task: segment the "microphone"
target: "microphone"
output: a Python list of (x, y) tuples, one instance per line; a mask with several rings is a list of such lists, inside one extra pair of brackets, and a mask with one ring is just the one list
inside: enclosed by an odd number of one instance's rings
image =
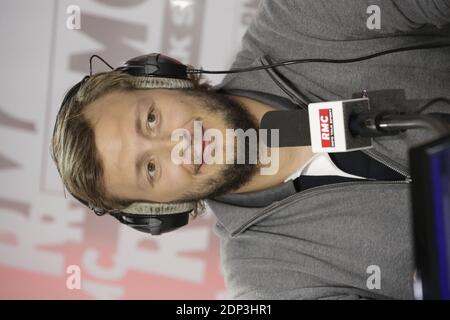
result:
[(265, 113), (261, 120), (260, 129), (266, 129), (269, 134), (272, 129), (279, 129), (278, 144), (277, 146), (275, 141), (272, 142), (270, 134), (265, 135), (261, 135), (260, 139), (269, 147), (281, 147), (302, 146), (306, 146), (311, 144), (309, 121), (308, 116), (308, 111), (298, 109), (300, 110), (286, 111), (270, 111)]
[(279, 141), (277, 146), (271, 139), (270, 133), (262, 137), (262, 141), (269, 147), (312, 146), (312, 152), (346, 152), (364, 149), (368, 149), (372, 147), (372, 137), (354, 134), (360, 126), (356, 116), (370, 112), (369, 98), (355, 99), (336, 101), (312, 103), (308, 105), (308, 110), (278, 111), (270, 111), (264, 114), (260, 125), (260, 129), (279, 129)]
[(271, 148), (299, 146), (311, 146), (314, 153), (323, 152), (329, 153), (340, 152), (347, 152), (372, 148), (372, 138), (382, 136), (393, 136), (406, 131), (408, 129), (432, 129), (438, 137), (448, 134), (450, 130), (450, 115), (441, 113), (419, 114), (407, 114), (394, 110), (374, 112), (370, 110), (370, 106), (368, 97), (353, 99), (327, 102), (309, 103), (308, 110), (278, 111), (269, 111), (263, 115), (260, 125), (260, 129), (278, 129), (279, 141), (271, 141), (271, 134), (260, 136), (261, 141)]

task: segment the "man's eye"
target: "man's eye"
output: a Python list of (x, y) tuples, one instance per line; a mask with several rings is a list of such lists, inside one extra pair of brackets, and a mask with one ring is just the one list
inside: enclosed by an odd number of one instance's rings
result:
[(154, 163), (153, 162), (149, 162), (147, 167), (148, 171), (148, 173), (152, 179), (156, 174), (156, 167)]
[(150, 129), (152, 129), (156, 126), (157, 122), (157, 118), (155, 113), (152, 109), (151, 113), (150, 111), (147, 118), (147, 124)]

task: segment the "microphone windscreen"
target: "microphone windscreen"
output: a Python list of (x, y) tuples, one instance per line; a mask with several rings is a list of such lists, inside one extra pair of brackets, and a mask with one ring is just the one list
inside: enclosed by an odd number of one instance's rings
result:
[[(265, 143), (267, 147), (282, 147), (303, 146), (311, 145), (310, 130), (308, 115), (308, 110), (294, 110), (292, 111), (269, 111), (263, 115), (260, 125), (260, 129), (267, 129), (267, 134), (261, 136), (261, 142)], [(276, 141), (272, 141), (270, 129), (279, 129), (279, 141), (278, 146), (276, 145)]]

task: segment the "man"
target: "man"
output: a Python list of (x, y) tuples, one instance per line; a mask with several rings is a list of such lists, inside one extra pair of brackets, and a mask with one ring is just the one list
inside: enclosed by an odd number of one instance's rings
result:
[[(409, 131), (398, 136), (375, 138), (373, 149), (343, 154), (312, 154), (310, 147), (279, 148), (279, 170), (273, 175), (262, 175), (259, 170), (263, 164), (175, 164), (171, 155), (176, 143), (170, 138), (175, 129), (183, 128), (192, 133), (195, 120), (201, 120), (203, 131), (212, 128), (224, 133), (226, 129), (257, 129), (262, 115), (269, 110), (298, 108), (311, 102), (341, 100), (360, 96), (363, 90), (367, 90), (373, 110), (395, 110), (413, 112), (432, 99), (442, 98), (428, 108), (427, 112), (448, 112), (449, 108), (445, 101), (450, 98), (450, 51), (449, 47), (396, 53), (350, 64), (309, 63), (229, 75), (216, 87), (196, 84), (194, 89), (164, 89), (136, 90), (129, 76), (115, 72), (95, 76), (83, 86), (77, 100), (69, 101), (66, 114), (58, 122), (53, 148), (59, 171), (67, 188), (86, 201), (110, 208), (125, 206), (133, 201), (170, 202), (205, 199), (219, 220), (214, 230), (221, 239), (221, 256), (226, 286), (232, 298), (270, 299), (367, 298), (412, 298), (413, 267), (409, 190), (408, 148), (430, 138), (433, 133), (421, 130)], [(336, 1), (262, 1), (256, 18), (243, 38), (242, 47), (232, 68), (264, 65), (275, 61), (304, 58), (354, 58), (390, 49), (430, 43), (450, 42), (450, 0), (364, 1), (356, 0)], [(369, 27), (370, 9), (378, 8), (380, 28)]]

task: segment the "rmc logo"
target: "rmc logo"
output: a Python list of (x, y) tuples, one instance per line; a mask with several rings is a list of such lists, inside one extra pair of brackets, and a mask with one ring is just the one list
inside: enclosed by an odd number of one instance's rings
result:
[(319, 109), (320, 128), (321, 144), (323, 148), (335, 147), (334, 131), (333, 122), (333, 118), (332, 109)]

